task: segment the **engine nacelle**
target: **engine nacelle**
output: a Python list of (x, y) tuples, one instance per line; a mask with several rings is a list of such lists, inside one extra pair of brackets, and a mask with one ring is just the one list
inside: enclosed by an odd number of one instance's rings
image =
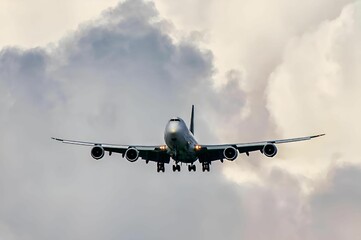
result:
[(125, 152), (125, 156), (127, 160), (131, 162), (135, 162), (139, 157), (139, 151), (135, 148), (130, 148)]
[(277, 153), (277, 149), (276, 145), (269, 143), (271, 144), (266, 144), (263, 148), (263, 152), (265, 156), (270, 157), (274, 157)]
[(93, 147), (91, 151), (91, 155), (94, 159), (99, 160), (103, 157), (105, 152), (104, 153), (104, 149), (100, 146), (96, 146), (94, 147)]
[(229, 148), (224, 149), (223, 154), (226, 159), (232, 161), (236, 159), (238, 155), (238, 152), (236, 148), (232, 147), (227, 147)]

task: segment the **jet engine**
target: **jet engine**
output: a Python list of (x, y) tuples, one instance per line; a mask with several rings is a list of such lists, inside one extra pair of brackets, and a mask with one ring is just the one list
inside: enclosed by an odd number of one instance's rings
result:
[(263, 147), (263, 151), (264, 155), (266, 155), (268, 157), (274, 157), (277, 153), (277, 147), (273, 144), (269, 143), (271, 144), (267, 144)]
[(130, 148), (125, 152), (125, 156), (127, 160), (131, 162), (135, 162), (139, 157), (139, 151), (135, 148)]
[(232, 147), (227, 147), (229, 148), (224, 149), (223, 154), (226, 159), (232, 161), (236, 159), (238, 155), (238, 152), (236, 148)]
[(91, 151), (91, 155), (94, 159), (99, 160), (103, 157), (105, 152), (104, 153), (104, 149), (100, 146), (96, 146), (94, 147), (93, 147)]

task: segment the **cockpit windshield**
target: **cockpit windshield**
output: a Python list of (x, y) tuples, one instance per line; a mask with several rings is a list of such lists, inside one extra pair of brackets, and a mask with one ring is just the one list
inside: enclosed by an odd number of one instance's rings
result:
[(172, 118), (170, 121), (180, 122), (181, 121), (177, 118)]

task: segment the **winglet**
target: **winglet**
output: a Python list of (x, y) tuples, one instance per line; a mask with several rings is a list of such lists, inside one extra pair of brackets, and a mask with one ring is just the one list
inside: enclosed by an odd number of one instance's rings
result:
[(309, 138), (316, 138), (319, 137), (327, 135), (325, 134), (319, 134), (317, 135), (312, 136)]
[(57, 141), (59, 141), (63, 142), (65, 140), (61, 139), (52, 137), (50, 138)]
[(190, 130), (193, 135), (194, 133), (194, 105), (192, 105), (191, 117), (190, 124)]

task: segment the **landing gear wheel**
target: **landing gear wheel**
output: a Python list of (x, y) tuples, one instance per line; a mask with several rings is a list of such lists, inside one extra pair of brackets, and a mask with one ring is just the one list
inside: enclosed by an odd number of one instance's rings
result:
[(207, 162), (203, 162), (202, 165), (202, 171), (205, 172), (205, 171), (209, 172), (210, 170), (210, 164)]
[(176, 171), (180, 172), (181, 168), (179, 164), (175, 164), (175, 166), (174, 164), (172, 170), (173, 168), (173, 172), (177, 172)]
[(193, 165), (188, 165), (188, 168), (189, 172), (194, 171), (195, 173), (196, 169), (196, 165), (191, 164)]
[(158, 162), (157, 165), (157, 172), (165, 172), (165, 168), (164, 163), (162, 163)]

